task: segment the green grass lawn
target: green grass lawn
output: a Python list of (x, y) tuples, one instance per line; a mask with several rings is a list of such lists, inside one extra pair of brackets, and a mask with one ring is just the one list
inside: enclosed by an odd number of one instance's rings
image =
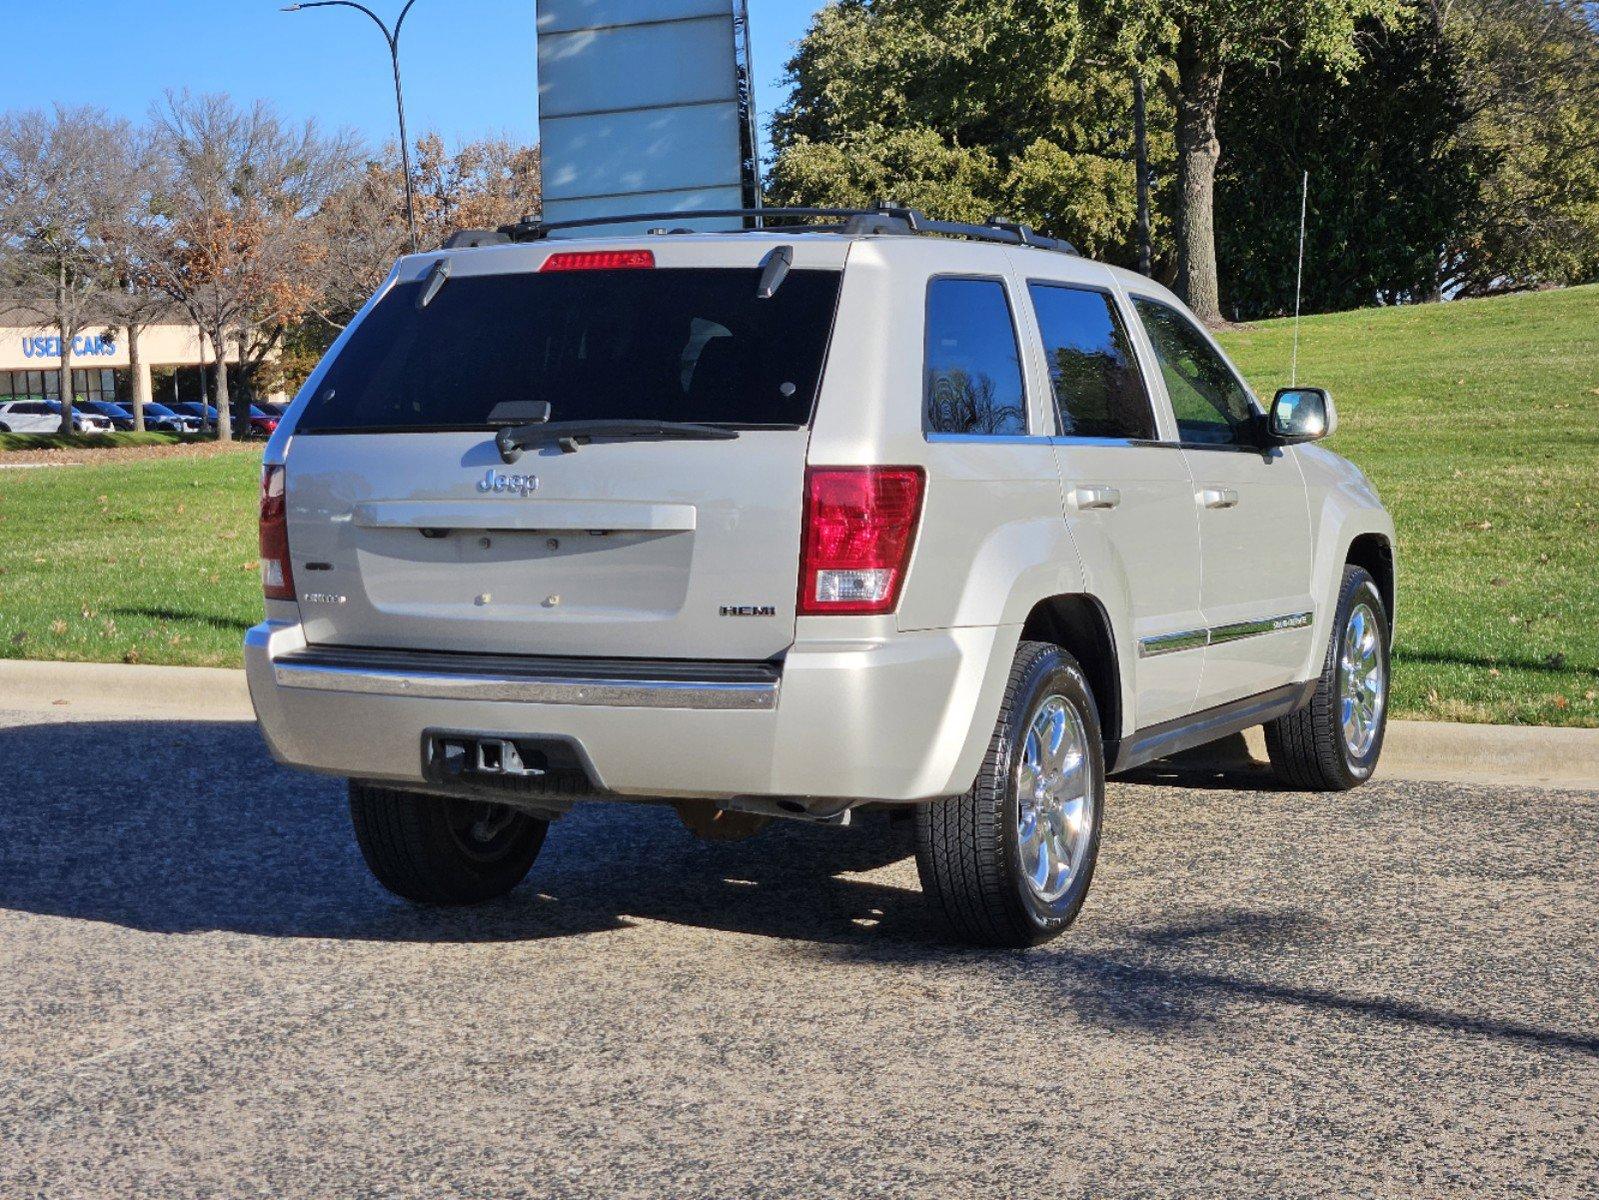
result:
[[(1306, 319), (1302, 328), (1300, 381), (1328, 386), (1338, 401), (1341, 428), (1332, 445), (1367, 470), (1397, 519), (1400, 543), (1400, 628), (1393, 708), (1398, 715), (1450, 720), (1599, 725), (1599, 286), (1445, 305), (1365, 311)], [(237, 666), (242, 633), (260, 611), (254, 524), (259, 452), (0, 473), (0, 656)], [(1269, 322), (1230, 333), (1223, 339), (1264, 396), (1287, 381), (1291, 330), (1288, 322)]]
[[(1599, 298), (1598, 286), (1448, 304), (1360, 311), (1305, 319), (1301, 331), (1299, 382), (1329, 387), (1338, 406), (1340, 427), (1330, 445), (1366, 470), (1396, 519), (1400, 570), (1394, 708), (1400, 715), (1459, 721), (1599, 725)], [(1288, 382), (1292, 322), (1275, 320), (1228, 333), (1221, 339), (1264, 398)]]
[(223, 666), (240, 666), (242, 634), (261, 612), (255, 521), (260, 451), (243, 449), (204, 457), (161, 458), (141, 462), (0, 471), (0, 656)]

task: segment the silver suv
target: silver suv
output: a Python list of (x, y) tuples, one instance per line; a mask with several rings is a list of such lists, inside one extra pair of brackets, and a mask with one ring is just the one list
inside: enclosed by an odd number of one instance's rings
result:
[(246, 639), (250, 687), (263, 732), (280, 761), (347, 778), (356, 833), (371, 869), (394, 892), (419, 903), (470, 904), (507, 892), (528, 872), (552, 820), (588, 799), (672, 804), (698, 833), (738, 836), (777, 816), (841, 824), (860, 808), (912, 809), (922, 884), (957, 936), (987, 944), (1033, 945), (1062, 931), (1082, 906), (1096, 861), (1107, 775), (1264, 723), (1273, 764), (1297, 788), (1346, 789), (1370, 777), (1382, 746), (1395, 583), (1392, 522), (1359, 469), (1310, 442), (1334, 431), (1333, 403), (1317, 388), (1282, 391), (1265, 412), (1211, 339), (1167, 290), (1014, 225), (958, 226), (887, 206), (870, 212), (767, 212), (760, 230), (568, 239), (531, 224), (404, 259), (302, 389), (267, 448), (260, 517), (267, 618)]

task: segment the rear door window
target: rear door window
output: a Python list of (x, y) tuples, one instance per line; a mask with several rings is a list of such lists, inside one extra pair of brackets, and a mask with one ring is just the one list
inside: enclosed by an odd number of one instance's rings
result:
[(759, 269), (606, 270), (467, 276), (449, 279), (425, 307), (417, 307), (424, 283), (398, 284), (367, 314), (326, 374), (299, 424), (299, 433), (368, 432), (486, 428), (490, 410), (504, 401), (548, 401), (552, 421), (645, 420), (723, 424), (739, 427), (801, 427), (809, 422), (829, 339), (841, 276), (839, 271), (793, 270), (769, 299), (758, 299)]
[(996, 279), (948, 277), (931, 279), (927, 295), (924, 374), (924, 427), (927, 432), (966, 435), (1026, 435), (1028, 430), (1024, 387), (1016, 331), (1004, 284)]
[(1094, 289), (1034, 282), (1029, 287), (1049, 369), (1062, 435), (1073, 437), (1150, 440), (1157, 436), (1152, 409), (1128, 334), (1109, 294)]

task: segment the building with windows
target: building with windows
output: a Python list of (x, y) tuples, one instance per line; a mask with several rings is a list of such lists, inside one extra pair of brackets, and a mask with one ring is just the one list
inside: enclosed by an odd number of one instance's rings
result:
[[(159, 316), (139, 332), (139, 366), (136, 373), (131, 369), (127, 327), (102, 318), (91, 321), (74, 341), (72, 385), (75, 401), (111, 401), (131, 404), (134, 400), (166, 402), (200, 400), (211, 388), (205, 376), (216, 360), (212, 343), (177, 309)], [(0, 401), (59, 399), (59, 335), (41, 319), (39, 306), (0, 299)], [(236, 366), (239, 356), (235, 347), (228, 352), (227, 361)]]

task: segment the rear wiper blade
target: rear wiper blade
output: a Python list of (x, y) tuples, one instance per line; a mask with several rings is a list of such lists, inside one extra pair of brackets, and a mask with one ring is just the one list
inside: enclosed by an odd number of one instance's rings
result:
[(580, 445), (596, 439), (632, 439), (735, 440), (740, 436), (737, 430), (721, 426), (683, 422), (640, 420), (591, 420), (533, 423), (500, 428), (494, 440), (503, 460), (511, 464), (519, 459), (523, 450), (554, 443), (565, 453), (575, 452)]

